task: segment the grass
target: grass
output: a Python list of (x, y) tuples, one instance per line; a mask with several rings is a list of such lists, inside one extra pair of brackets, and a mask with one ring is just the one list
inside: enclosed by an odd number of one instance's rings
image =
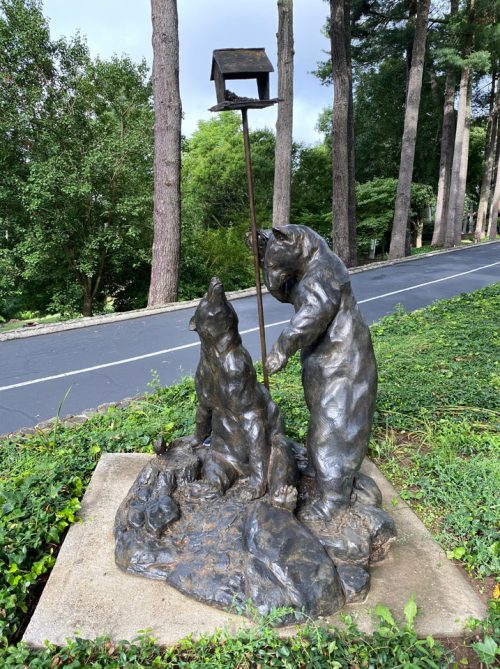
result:
[(66, 319), (62, 314), (53, 314), (51, 315), (27, 317), (22, 317), (10, 320), (3, 323), (0, 320), (0, 334), (11, 331), (27, 327), (30, 327), (29, 324), (43, 325), (61, 322), (70, 318), (69, 315)]
[[(109, 647), (107, 640), (95, 644), (78, 641), (66, 651), (32, 652), (16, 644), (36, 593), (53, 564), (59, 546), (78, 509), (81, 498), (102, 451), (132, 452), (152, 450), (152, 442), (160, 432), (167, 440), (193, 431), (195, 396), (193, 380), (184, 380), (180, 385), (159, 390), (124, 409), (113, 408), (90, 419), (84, 426), (65, 427), (59, 424), (53, 430), (1, 440), (0, 444), (0, 635), (4, 643), (3, 666), (55, 667), (66, 666), (215, 666), (264, 667), (271, 666), (346, 667), (349, 646), (359, 667), (449, 667), (443, 647), (433, 641), (418, 645), (414, 631), (396, 628), (382, 619), (375, 637), (365, 637), (349, 624), (346, 633), (319, 630), (314, 626), (291, 640), (281, 642), (267, 622), (260, 625), (261, 637), (248, 639), (217, 636), (194, 645), (190, 640), (172, 651), (161, 651), (145, 638), (138, 647)], [(500, 572), (498, 528), (499, 523), (498, 492), (500, 488), (500, 348), (499, 343), (500, 289), (498, 285), (436, 304), (410, 315), (400, 310), (371, 327), (379, 366), (380, 381), (374, 433), (370, 448), (372, 456), (453, 559), (458, 561), (476, 579), (490, 585), (492, 576)], [(307, 424), (298, 359), (293, 359), (283, 373), (272, 379), (271, 393), (281, 405), (290, 435), (303, 441)], [(493, 609), (477, 651), (493, 664), (498, 647), (498, 613)], [(217, 654), (236, 653), (229, 664), (221, 664)], [(393, 635), (391, 643), (383, 635)]]

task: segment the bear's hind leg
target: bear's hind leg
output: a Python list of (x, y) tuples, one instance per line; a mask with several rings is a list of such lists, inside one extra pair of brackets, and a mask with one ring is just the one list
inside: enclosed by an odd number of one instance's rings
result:
[(234, 467), (228, 462), (222, 458), (214, 456), (211, 452), (203, 455), (202, 479), (191, 484), (190, 489), (190, 495), (194, 498), (207, 500), (222, 496), (237, 478), (238, 474)]
[(277, 434), (272, 436), (271, 456), (270, 461), (268, 478), (269, 480), (268, 487), (272, 505), (293, 511), (297, 503), (298, 492), (296, 487), (298, 477), (296, 459), (290, 443), (282, 434)]
[(340, 521), (349, 506), (353, 487), (354, 477), (360, 467), (364, 454), (364, 449), (343, 438), (342, 430), (337, 429), (333, 421), (319, 420), (311, 420), (308, 433), (307, 442), (309, 454), (315, 473), (316, 496), (305, 504), (299, 511), (298, 516), (303, 521), (330, 520)]

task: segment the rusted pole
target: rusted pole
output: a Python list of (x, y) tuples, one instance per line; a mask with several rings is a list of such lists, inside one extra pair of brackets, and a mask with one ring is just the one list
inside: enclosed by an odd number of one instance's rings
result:
[(247, 108), (241, 108), (242, 118), (246, 165), (248, 192), (249, 199), (252, 239), (252, 248), (254, 260), (254, 266), (257, 302), (260, 338), (264, 385), (269, 389), (269, 383), (268, 376), (265, 364), (267, 356), (266, 350), (265, 329), (263, 308), (259, 258), (257, 236), (257, 227), (253, 181), (250, 144), (249, 136), (247, 112)]

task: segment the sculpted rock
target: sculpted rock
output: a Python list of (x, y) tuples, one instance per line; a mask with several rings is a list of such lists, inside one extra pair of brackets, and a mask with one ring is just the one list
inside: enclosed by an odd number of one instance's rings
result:
[(347, 603), (356, 603), (363, 602), (369, 592), (370, 586), (370, 575), (366, 570), (356, 565), (346, 564), (338, 564), (337, 569)]
[(158, 535), (161, 535), (171, 523), (176, 521), (180, 516), (179, 508), (176, 502), (168, 495), (162, 495), (160, 491), (159, 494), (152, 499), (146, 508), (145, 517), (145, 529)]
[(260, 613), (267, 613), (274, 607), (291, 607), (297, 611), (303, 611), (312, 616), (329, 615), (343, 606), (345, 598), (337, 572), (321, 543), (295, 517), (290, 511), (273, 507), (264, 501), (257, 502), (248, 515), (244, 530), (244, 545), (248, 552), (246, 576), (247, 588), (253, 603)]

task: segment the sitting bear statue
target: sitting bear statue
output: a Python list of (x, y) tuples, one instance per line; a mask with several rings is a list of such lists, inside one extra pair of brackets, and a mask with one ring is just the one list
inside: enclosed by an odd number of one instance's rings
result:
[(242, 493), (250, 500), (260, 498), (268, 491), (273, 503), (293, 509), (297, 500), (296, 481), (296, 461), (291, 442), (285, 438), (282, 416), (265, 387), (258, 382), (250, 355), (243, 346), (238, 330), (238, 317), (233, 307), (227, 299), (221, 282), (214, 276), (190, 323), (190, 328), (198, 333), (201, 343), (201, 354), (195, 377), (195, 385), (198, 402), (193, 446), (200, 448), (209, 436), (211, 441), (198, 451), (202, 460), (202, 479), (192, 485), (193, 493), (206, 498), (223, 494), (239, 478), (248, 478)]

